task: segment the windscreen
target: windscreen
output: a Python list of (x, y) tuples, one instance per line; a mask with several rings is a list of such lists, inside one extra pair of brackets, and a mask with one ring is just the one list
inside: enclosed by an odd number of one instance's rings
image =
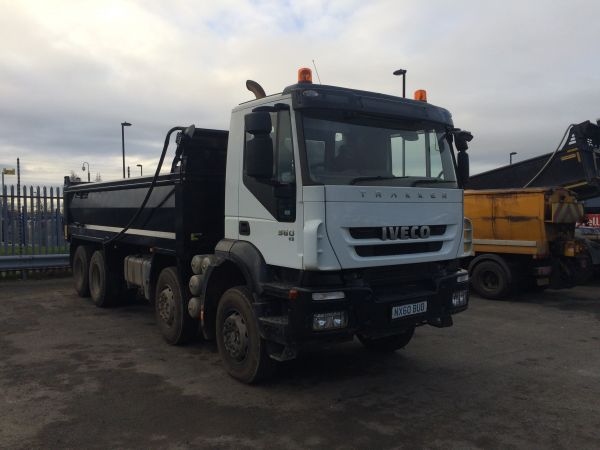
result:
[(351, 113), (342, 113), (335, 111), (314, 111), (305, 113), (302, 118), (308, 174), (313, 182), (333, 185), (366, 184), (397, 186), (416, 186), (457, 188), (456, 178), (451, 151), (442, 125), (437, 126), (432, 123), (373, 117)]

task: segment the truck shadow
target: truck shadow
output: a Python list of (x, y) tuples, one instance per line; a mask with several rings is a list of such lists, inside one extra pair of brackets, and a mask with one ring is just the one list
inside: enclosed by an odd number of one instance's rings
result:
[(570, 289), (553, 290), (549, 289), (543, 292), (538, 293), (526, 292), (520, 292), (516, 294), (510, 299), (501, 301), (477, 298), (480, 301), (503, 303), (514, 303), (540, 305), (546, 307), (550, 307), (569, 312), (580, 312), (594, 314), (600, 321), (600, 282), (596, 281), (589, 284)]
[(411, 374), (416, 375), (417, 369), (412, 358), (401, 350), (394, 353), (384, 354), (379, 354), (367, 351), (357, 341), (332, 345), (326, 348), (305, 350), (298, 355), (297, 359), (278, 364), (276, 368), (276, 375), (261, 384), (287, 386), (302, 389), (308, 389), (320, 384), (337, 383), (348, 380), (371, 379), (375, 377), (384, 377), (394, 373), (395, 376), (412, 378)]

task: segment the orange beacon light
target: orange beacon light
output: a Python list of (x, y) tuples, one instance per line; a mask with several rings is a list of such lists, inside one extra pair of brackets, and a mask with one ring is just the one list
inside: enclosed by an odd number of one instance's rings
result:
[(312, 72), (310, 68), (302, 68), (298, 69), (298, 83), (312, 83)]

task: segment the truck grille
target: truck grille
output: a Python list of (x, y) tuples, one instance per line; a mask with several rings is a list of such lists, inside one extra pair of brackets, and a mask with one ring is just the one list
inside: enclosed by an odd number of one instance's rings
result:
[(367, 284), (379, 298), (385, 298), (389, 296), (398, 296), (418, 292), (434, 292), (436, 288), (433, 278), (436, 275), (445, 270), (452, 271), (458, 268), (444, 262), (442, 263), (424, 263), (399, 266), (392, 266), (388, 268), (364, 269), (361, 272), (362, 277)]
[[(382, 240), (382, 227), (354, 227), (348, 229), (350, 234), (353, 239), (377, 239)], [(446, 225), (432, 225), (428, 227), (430, 228), (431, 236), (441, 236), (445, 234), (446, 230)]]
[(356, 253), (361, 257), (367, 257), (386, 256), (412, 254), (419, 253), (427, 253), (440, 251), (443, 245), (443, 241), (439, 241), (435, 242), (429, 242), (407, 243), (384, 245), (373, 245), (355, 246)]

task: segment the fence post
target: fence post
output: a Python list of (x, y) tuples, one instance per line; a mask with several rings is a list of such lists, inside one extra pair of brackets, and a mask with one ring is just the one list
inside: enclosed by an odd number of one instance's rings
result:
[(36, 234), (36, 227), (35, 212), (34, 203), (33, 186), (30, 186), (29, 191), (30, 211), (29, 215), (31, 224), (31, 242), (32, 254), (36, 254), (35, 238)]
[(62, 225), (60, 219), (59, 221), (60, 216), (59, 211), (60, 207), (59, 192), (59, 187), (57, 187), (56, 190), (56, 198), (55, 219), (56, 227), (55, 234), (55, 238), (57, 249), (61, 247), (61, 243), (60, 238)]
[(63, 193), (63, 197), (60, 196), (60, 188), (57, 188), (57, 216), (60, 217), (59, 226), (59, 240), (61, 248), (66, 250), (66, 242), (64, 236), (63, 228), (64, 224), (64, 190)]
[(7, 215), (8, 211), (7, 198), (7, 187), (5, 184), (2, 188), (3, 203), (2, 204), (2, 235), (4, 250), (4, 255), (8, 255), (8, 232), (7, 228), (8, 224), (8, 219)]
[(36, 188), (36, 215), (37, 231), (37, 235), (38, 253), (41, 254), (42, 252), (42, 241), (41, 237), (42, 233), (41, 210), (40, 188), (38, 185)]
[(25, 253), (27, 254), (29, 240), (29, 224), (27, 210), (27, 187), (23, 185), (23, 205), (22, 209), (23, 231), (23, 243), (25, 247)]
[(55, 236), (55, 231), (54, 208), (54, 198), (53, 194), (54, 190), (53, 187), (50, 187), (49, 192), (49, 200), (50, 210), (49, 219), (50, 223), (49, 238), (49, 244), (54, 251), (56, 246), (54, 238)]
[(19, 255), (23, 255), (23, 232), (22, 221), (21, 200), (20, 177), (20, 160), (21, 159), (17, 158), (17, 213), (19, 229), (18, 228), (19, 234)]
[(47, 200), (47, 193), (46, 186), (44, 186), (43, 189), (43, 201), (44, 207), (43, 205), (44, 219), (44, 237), (45, 249), (45, 253), (48, 254), (48, 248), (49, 244), (48, 235), (48, 221)]
[(10, 202), (10, 206), (9, 215), (10, 221), (11, 241), (11, 254), (14, 255), (15, 253), (15, 246), (14, 213), (14, 185), (11, 185), (10, 194), (11, 197)]

